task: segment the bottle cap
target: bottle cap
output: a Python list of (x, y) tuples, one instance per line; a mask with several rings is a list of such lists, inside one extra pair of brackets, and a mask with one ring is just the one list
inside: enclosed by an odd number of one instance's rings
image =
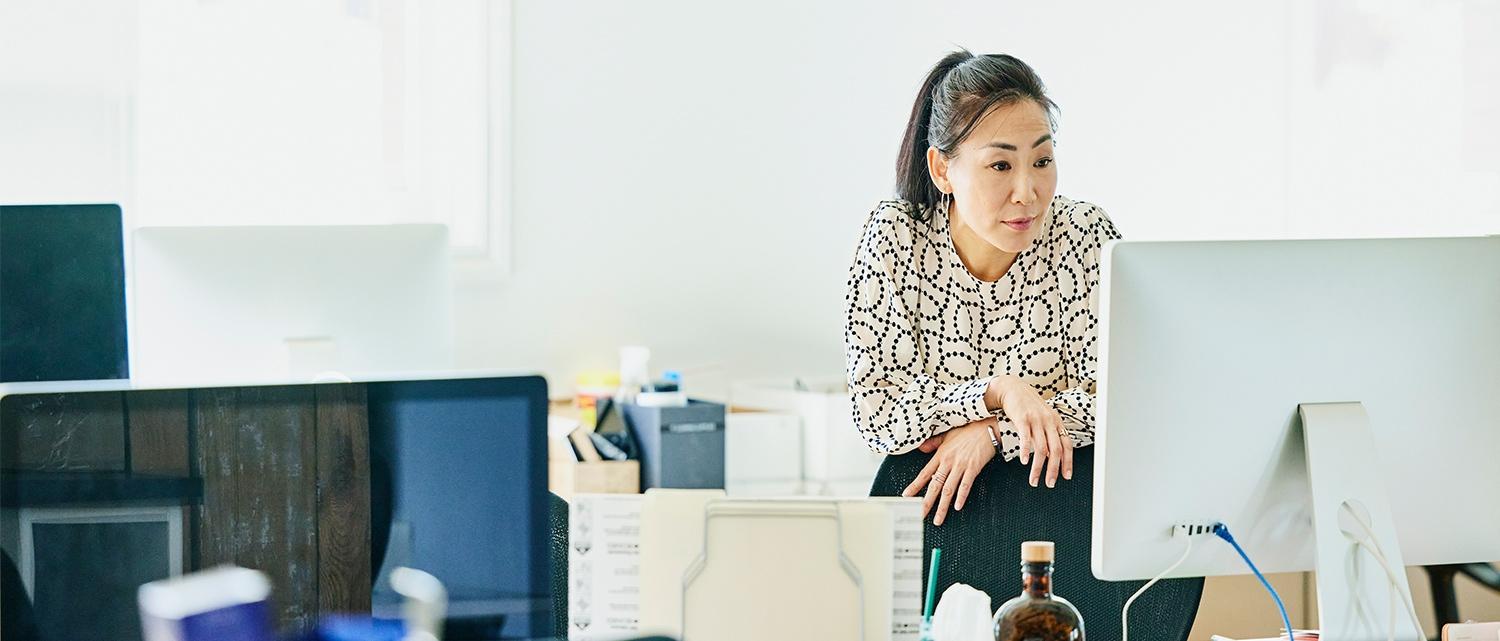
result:
[(1022, 543), (1022, 561), (1025, 563), (1053, 563), (1055, 556), (1055, 547), (1053, 542), (1049, 541), (1030, 541)]

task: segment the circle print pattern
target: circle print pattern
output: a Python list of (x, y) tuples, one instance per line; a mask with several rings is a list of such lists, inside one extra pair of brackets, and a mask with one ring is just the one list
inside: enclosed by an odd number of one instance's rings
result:
[(846, 302), (845, 349), (855, 424), (869, 446), (878, 453), (908, 452), (936, 433), (995, 415), (1000, 420), (1002, 457), (1009, 460), (1019, 453), (1019, 437), (1002, 412), (989, 412), (983, 396), (992, 376), (1014, 375), (1035, 387), (1064, 420), (1066, 432), (1076, 446), (1089, 445), (1093, 439), (1100, 257), (1104, 243), (1121, 236), (1104, 211), (1094, 205), (1057, 196), (1050, 205), (1037, 238), (996, 282), (981, 281), (966, 269), (953, 246), (947, 208), (940, 205), (924, 223), (915, 219), (916, 205), (901, 200), (883, 201), (868, 215), (849, 274)]

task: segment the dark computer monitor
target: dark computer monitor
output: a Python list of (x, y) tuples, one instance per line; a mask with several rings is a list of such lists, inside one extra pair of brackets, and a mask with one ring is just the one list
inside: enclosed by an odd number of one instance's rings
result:
[[(443, 581), (449, 596), (447, 638), (493, 639), (550, 634), (546, 452), (546, 386), (540, 377), (386, 383), (370, 386), (370, 431), (376, 476), (389, 469), (392, 505), (381, 573), (403, 564), (427, 571)], [(399, 615), (400, 600), (382, 579), (374, 593), (377, 614)]]
[(121, 210), (114, 204), (0, 206), (0, 382), (25, 381), (128, 379), (128, 363), (123, 240)]
[(551, 635), (546, 478), (546, 383), (541, 377), (485, 375), (424, 380), (377, 380), (343, 384), (132, 390), (127, 382), (0, 384), (0, 546), (15, 565), (30, 607), (0, 610), (0, 617), (27, 616), (45, 638), (96, 639), (141, 638), (134, 591), (143, 582), (228, 562), (261, 570), (271, 578), (277, 625), (286, 632), (308, 631), (323, 613), (373, 611), (376, 615), (399, 616), (394, 599), (383, 586), (383, 574), (399, 564), (425, 570), (446, 583), (450, 597), (447, 639), (503, 639)]

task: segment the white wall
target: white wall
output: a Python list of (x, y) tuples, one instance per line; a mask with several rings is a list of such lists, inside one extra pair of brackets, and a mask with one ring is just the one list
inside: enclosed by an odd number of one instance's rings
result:
[(1227, 238), (1475, 234), (1500, 232), (1500, 46), (1500, 16), (1493, 2), (1148, 2), (1039, 3), (866, 1), (702, 3), (692, 0), (590, 1), (520, 0), (515, 14), (514, 275), (508, 283), (469, 286), (459, 293), (459, 335), (471, 364), (530, 363), (547, 370), (561, 393), (579, 368), (611, 365), (616, 345), (640, 342), (656, 349), (658, 367), (721, 367), (687, 377), (712, 391), (742, 375), (840, 374), (843, 279), (863, 216), (891, 191), (895, 151), (918, 83), (927, 68), (952, 46), (1017, 55), (1037, 68), (1063, 109), (1059, 147), (1060, 193), (1100, 203), (1131, 238)]
[[(585, 367), (612, 366), (621, 343), (653, 346), (655, 367), (683, 368), (696, 392), (720, 396), (731, 378), (788, 374), (837, 377), (842, 370), (841, 319), (845, 273), (860, 224), (875, 202), (890, 195), (895, 152), (917, 84), (930, 64), (953, 46), (1018, 55), (1038, 69), (1063, 109), (1059, 141), (1060, 192), (1102, 204), (1130, 238), (1223, 238), (1427, 235), (1500, 233), (1500, 4), (1490, 0), (1359, 1), (998, 3), (891, 0), (705, 2), (682, 0), (515, 0), (513, 10), (512, 272), (507, 279), (458, 282), (457, 334), (460, 365), (482, 367), (533, 367), (548, 372), (556, 394), (570, 394), (572, 375)], [(0, 4), (0, 203), (120, 199), (134, 184), (129, 135), (135, 61), (137, 8), (169, 0), (8, 0)], [(346, 0), (339, 10), (358, 15), (384, 0)], [(366, 213), (352, 209), (328, 216), (358, 223)]]
[(119, 202), (127, 196), (129, 179), (127, 123), (133, 68), (135, 10), (129, 3), (92, 0), (8, 0), (0, 3), (0, 203)]
[(4, 202), (116, 201), (125, 206), (128, 226), (179, 225), (449, 223), (456, 248), (483, 250), (488, 146), (484, 0), (420, 3), (415, 0), (6, 0), (0, 7), (0, 196)]

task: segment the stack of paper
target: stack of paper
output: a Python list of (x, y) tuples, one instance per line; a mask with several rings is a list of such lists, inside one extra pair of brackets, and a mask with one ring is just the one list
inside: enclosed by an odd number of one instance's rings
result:
[(641, 495), (582, 494), (572, 497), (569, 518), (568, 639), (609, 640), (635, 637), (639, 627), (639, 555)]

